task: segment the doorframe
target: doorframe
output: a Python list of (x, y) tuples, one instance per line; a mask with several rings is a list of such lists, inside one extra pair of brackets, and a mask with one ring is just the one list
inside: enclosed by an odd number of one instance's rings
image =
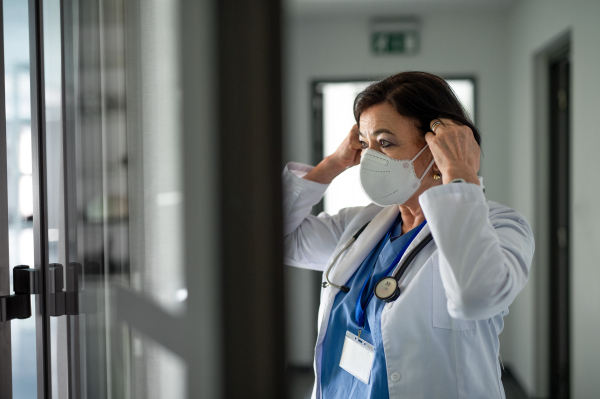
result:
[(44, 57), (43, 4), (42, 0), (29, 0), (30, 79), (31, 103), (31, 133), (33, 177), (33, 219), (34, 241), (34, 268), (40, 272), (39, 294), (35, 297), (37, 379), (37, 399), (51, 398), (52, 392), (51, 343), (50, 318), (47, 305), (48, 300), (49, 270), (48, 240), (46, 153), (46, 129), (45, 92)]
[(535, 220), (533, 224), (534, 234), (536, 238), (536, 252), (532, 267), (532, 279), (534, 283), (534, 315), (535, 319), (533, 332), (535, 345), (534, 352), (535, 377), (534, 382), (535, 394), (539, 397), (550, 397), (550, 327), (550, 271), (548, 266), (550, 262), (550, 220), (549, 216), (550, 204), (548, 197), (551, 176), (549, 171), (550, 153), (549, 121), (550, 117), (549, 106), (550, 99), (549, 74), (549, 65), (557, 56), (571, 48), (571, 31), (567, 30), (556, 36), (534, 56), (533, 64), (534, 84), (534, 140), (535, 144), (534, 163), (535, 184), (534, 188)]
[[(7, 153), (7, 135), (5, 97), (5, 87), (4, 36), (3, 1), (0, 0), (0, 75), (3, 79), (0, 79), (0, 135), (3, 139), (0, 142), (0, 255), (0, 296), (6, 296), (10, 295), (10, 273), (9, 250), (9, 237), (8, 228), (9, 224), (8, 213), (8, 203), (7, 170), (8, 166)], [(0, 397), (5, 398), (12, 398), (12, 354), (11, 331), (11, 321), (0, 322)]]
[[(565, 203), (561, 205), (559, 197), (565, 187), (550, 185), (550, 189), (558, 196), (548, 195), (551, 211), (549, 217), (551, 227), (550, 234), (555, 231), (557, 235), (550, 244), (555, 253), (551, 253), (549, 302), (550, 308), (556, 310), (550, 314), (550, 330), (550, 393), (552, 398), (563, 398), (565, 394), (570, 395), (571, 376), (570, 347), (570, 281), (571, 269), (569, 240), (570, 234), (571, 205), (570, 184), (570, 138), (571, 130), (569, 126), (571, 122), (570, 105), (570, 93), (565, 93), (566, 110), (560, 110), (560, 99), (551, 99), (555, 94), (560, 95), (562, 75), (564, 71), (559, 70), (554, 78), (551, 70), (549, 85), (551, 89), (549, 105), (551, 117), (556, 125), (551, 124), (550, 135), (551, 142), (550, 151), (552, 162), (549, 171), (554, 176), (560, 175), (560, 169), (556, 169), (555, 158), (566, 157), (566, 163), (559, 166), (567, 168), (566, 182), (566, 195), (563, 199)], [(566, 89), (570, 91), (571, 85), (570, 58), (570, 47), (566, 47), (549, 59), (548, 70), (557, 67), (566, 69)], [(560, 115), (566, 119), (566, 132), (561, 132), (559, 124), (564, 123)], [(555, 210), (564, 220), (554, 220), (552, 215)], [(564, 266), (557, 262), (561, 257), (568, 262)], [(557, 111), (553, 111), (552, 106), (558, 107)], [(558, 178), (556, 184), (560, 184)]]

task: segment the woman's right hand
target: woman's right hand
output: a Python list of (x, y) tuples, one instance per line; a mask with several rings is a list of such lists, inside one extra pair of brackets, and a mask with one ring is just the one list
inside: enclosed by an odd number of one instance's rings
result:
[(310, 172), (303, 178), (305, 179), (321, 183), (328, 184), (337, 176), (348, 168), (359, 164), (361, 155), (361, 146), (358, 134), (358, 126), (354, 125), (349, 133), (334, 153), (328, 156), (322, 161)]
[(348, 168), (359, 164), (361, 155), (361, 144), (359, 140), (358, 130), (358, 126), (355, 124), (349, 133), (334, 153), (329, 156), (335, 162), (344, 170)]

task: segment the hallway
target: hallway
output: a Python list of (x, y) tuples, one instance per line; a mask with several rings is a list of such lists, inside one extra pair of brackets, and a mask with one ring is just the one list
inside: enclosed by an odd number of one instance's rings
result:
[[(600, 211), (596, 205), (600, 190), (593, 171), (600, 169), (600, 136), (596, 132), (600, 85), (600, 2), (587, 0), (261, 0), (246, 2), (223, 0), (0, 0), (3, 68), (0, 167), (0, 304), (0, 399), (62, 399), (309, 398), (314, 380), (313, 365), (319, 325), (327, 327), (335, 296), (324, 275), (350, 226), (373, 201), (361, 181), (361, 156), (321, 181), (305, 179), (313, 167), (334, 154), (363, 114), (355, 110), (356, 99), (370, 85), (399, 72), (422, 71), (436, 75), (482, 136), (480, 167), (471, 182), (441, 170), (430, 146), (424, 154), (437, 166), (418, 175), (413, 157), (392, 157), (383, 149), (402, 151), (414, 144), (408, 138), (394, 149), (390, 137), (359, 143), (354, 152), (370, 149), (402, 163), (421, 186), (425, 173), (434, 173), (428, 184), (484, 182), (481, 204), (502, 204), (522, 216), (515, 224), (532, 228), (536, 248), (532, 263), (518, 257), (502, 243), (506, 230), (493, 230), (506, 273), (488, 279), (521, 289), (505, 312), (475, 317), (457, 314), (451, 293), (461, 280), (441, 265), (458, 245), (444, 248), (438, 234), (423, 262), (431, 276), (409, 322), (425, 331), (480, 343), (476, 322), (494, 332), (484, 351), (463, 350), (469, 355), (487, 354), (494, 383), (502, 379), (507, 399), (591, 399), (600, 397), (599, 305)], [(309, 226), (332, 220), (324, 236), (299, 233), (299, 225), (310, 219)], [(394, 109), (398, 117), (410, 119), (422, 135), (446, 109), (438, 108), (422, 128), (413, 116)], [(401, 236), (381, 228), (369, 237), (383, 246)], [(444, 363), (432, 361), (451, 344), (420, 358), (431, 369)], [(289, 229), (288, 223), (299, 203), (308, 215)], [(360, 267), (367, 264), (374, 243), (359, 260), (345, 254)], [(317, 262), (307, 255), (299, 261), (289, 253), (313, 254), (330, 260)], [(395, 355), (400, 365), (404, 358), (385, 349), (379, 364)], [(466, 212), (449, 238), (474, 215)], [(421, 269), (406, 271), (408, 288)], [(318, 197), (302, 197), (309, 186)], [(519, 254), (530, 253), (530, 238)], [(502, 295), (489, 289), (484, 298)], [(411, 337), (395, 329), (395, 338)], [(421, 91), (408, 98), (428, 98)]]

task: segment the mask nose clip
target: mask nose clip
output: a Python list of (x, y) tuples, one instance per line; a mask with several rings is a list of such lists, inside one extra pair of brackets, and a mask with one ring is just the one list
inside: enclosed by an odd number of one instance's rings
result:
[(386, 167), (389, 165), (389, 160), (384, 158), (382, 153), (382, 156), (377, 155), (377, 153), (369, 152), (371, 151), (367, 151), (363, 154), (362, 158), (380, 165)]

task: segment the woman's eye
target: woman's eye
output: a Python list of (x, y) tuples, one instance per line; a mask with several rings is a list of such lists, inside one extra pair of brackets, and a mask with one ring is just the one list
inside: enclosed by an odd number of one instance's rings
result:
[(364, 149), (368, 147), (367, 143), (363, 141), (360, 141), (361, 147), (362, 148)]
[(379, 145), (384, 148), (389, 146), (390, 145), (392, 144), (389, 141), (385, 140), (381, 139), (383, 140), (379, 140)]

